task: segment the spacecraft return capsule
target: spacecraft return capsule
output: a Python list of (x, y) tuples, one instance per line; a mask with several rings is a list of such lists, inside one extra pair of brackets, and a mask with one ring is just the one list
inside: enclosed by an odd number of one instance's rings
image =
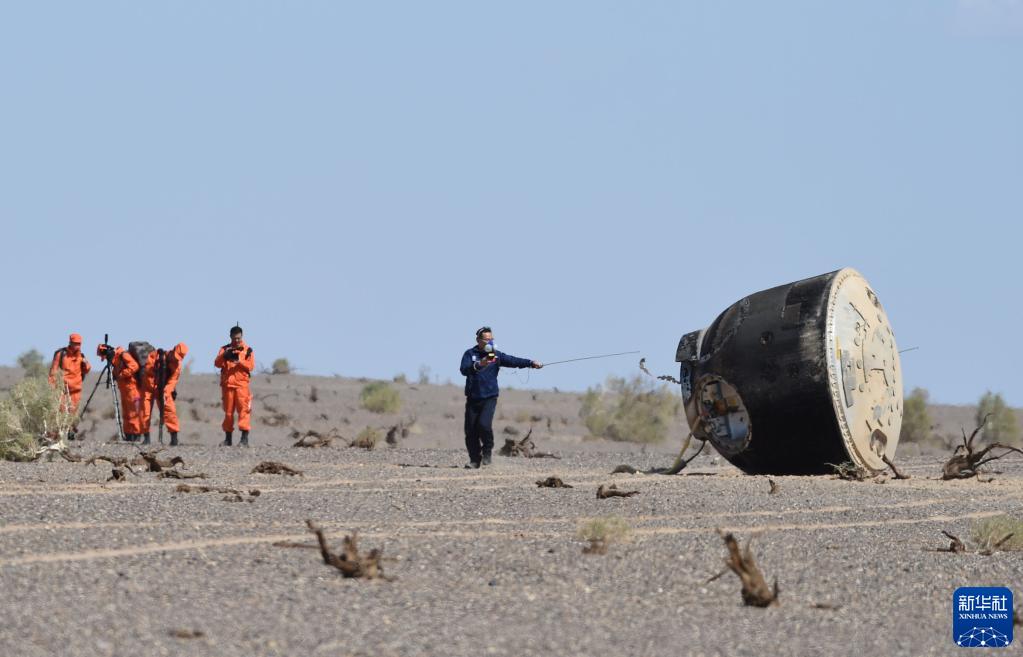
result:
[(893, 331), (877, 294), (862, 275), (850, 267), (750, 294), (726, 309), (705, 329), (685, 334), (678, 345), (676, 361), (681, 363), (681, 390), (688, 423), (697, 438), (708, 440), (730, 462), (750, 474), (816, 474), (832, 472), (830, 465), (847, 461), (876, 472), (886, 467), (881, 456), (894, 457), (904, 410), (899, 356)]

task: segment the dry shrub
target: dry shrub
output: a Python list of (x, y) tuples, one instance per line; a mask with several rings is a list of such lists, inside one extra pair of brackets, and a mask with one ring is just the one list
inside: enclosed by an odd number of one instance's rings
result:
[(1000, 515), (975, 521), (972, 527), (972, 538), (980, 550), (1023, 551), (1023, 520), (1006, 515)]
[(375, 413), (397, 413), (401, 407), (401, 399), (399, 393), (386, 381), (375, 381), (367, 384), (361, 389), (360, 400), (363, 408)]
[(623, 519), (617, 516), (593, 519), (580, 524), (577, 530), (577, 538), (588, 543), (583, 549), (584, 554), (605, 554), (611, 544), (623, 542), (628, 540), (631, 529)]
[(278, 375), (290, 374), (293, 371), (287, 358), (279, 358), (274, 360), (271, 366), (271, 374)]
[[(737, 575), (741, 582), (741, 596), (746, 606), (766, 607), (777, 604), (778, 600), (779, 589), (776, 578), (772, 586), (769, 586), (762, 572), (756, 563), (751, 550), (750, 541), (743, 550), (733, 534), (717, 531), (724, 541), (729, 554), (725, 561), (727, 568)], [(711, 579), (716, 579), (720, 574)]]
[(680, 399), (669, 390), (667, 386), (653, 384), (637, 376), (629, 380), (623, 378), (609, 377), (604, 387), (590, 388), (583, 397), (580, 415), (591, 435), (612, 440), (647, 444), (662, 442), (678, 419), (681, 406)]
[(8, 397), (0, 401), (0, 460), (27, 461), (37, 457), (41, 447), (62, 441), (66, 436), (74, 418), (70, 413), (61, 409), (59, 389), (51, 388), (44, 378), (33, 377), (24, 379), (12, 388)]
[(350, 444), (351, 447), (356, 447), (371, 450), (375, 448), (381, 437), (379, 431), (371, 427), (365, 427)]

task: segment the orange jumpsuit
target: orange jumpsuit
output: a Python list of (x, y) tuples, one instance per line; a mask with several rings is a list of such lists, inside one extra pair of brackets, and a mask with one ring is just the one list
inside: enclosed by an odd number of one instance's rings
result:
[(143, 433), (142, 426), (142, 401), (140, 388), (136, 375), (140, 367), (131, 353), (117, 346), (112, 365), (121, 398), (121, 407), (123, 423), (123, 430), (126, 435), (139, 435)]
[[(170, 432), (177, 433), (180, 429), (179, 420), (176, 412), (175, 397), (175, 391), (183, 365), (184, 359), (188, 352), (188, 347), (183, 343), (179, 343), (171, 350), (163, 353), (165, 375), (162, 402), (164, 423)], [(145, 371), (145, 388), (151, 397), (157, 400), (157, 404), (161, 403), (159, 391), (160, 350), (155, 350), (148, 355)]]
[(221, 347), (214, 363), (216, 367), (221, 369), (221, 378), (222, 398), (225, 415), (222, 427), (225, 432), (231, 432), (234, 428), (234, 413), (238, 414), (238, 428), (243, 431), (250, 431), (251, 401), (251, 394), (249, 388), (249, 381), (255, 366), (255, 362), (252, 350), (243, 340), (239, 348), (237, 360), (225, 360), (225, 351), (231, 348), (230, 344)]
[(56, 378), (58, 370), (62, 371), (63, 381), (66, 386), (69, 399), (62, 395), (62, 408), (71, 413), (76, 412), (82, 392), (84, 378), (91, 370), (91, 366), (79, 347), (73, 349), (69, 346), (57, 350), (54, 354), (48, 379), (51, 386), (56, 386)]

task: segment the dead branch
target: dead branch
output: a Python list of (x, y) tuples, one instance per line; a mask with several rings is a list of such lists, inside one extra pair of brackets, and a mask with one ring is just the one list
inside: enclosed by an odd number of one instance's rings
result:
[(206, 486), (195, 486), (181, 483), (176, 486), (175, 491), (179, 493), (206, 493), (213, 492), (225, 494), (241, 494), (241, 491), (236, 489)]
[(339, 554), (335, 554), (330, 551), (323, 531), (314, 524), (312, 520), (307, 520), (307, 526), (316, 536), (324, 563), (338, 569), (345, 578), (356, 578), (373, 579), (377, 578), (388, 579), (384, 574), (380, 562), (382, 558), (382, 550), (375, 548), (367, 554), (360, 554), (357, 545), (357, 531), (345, 537), (342, 550)]
[(773, 495), (779, 493), (779, 488), (778, 484), (769, 478), (768, 481), (770, 487), (769, 494)]
[(535, 481), (537, 487), (556, 488), (573, 488), (573, 486), (566, 484), (558, 477), (551, 476), (545, 479)]
[(905, 480), (911, 477), (902, 473), (898, 470), (893, 462), (889, 459), (887, 455), (882, 455), (882, 459), (885, 464), (890, 468), (893, 474), (895, 479), (900, 480)]
[(301, 543), (290, 541), (280, 541), (270, 544), (275, 547), (286, 548), (313, 549), (320, 549), (318, 544)]
[(193, 629), (177, 629), (169, 631), (170, 637), (181, 639), (195, 639), (204, 637), (205, 633), (201, 630)]
[(738, 542), (732, 533), (723, 533), (719, 528), (718, 533), (724, 541), (729, 553), (725, 561), (726, 566), (740, 578), (741, 584), (741, 593), (744, 604), (748, 606), (765, 607), (777, 604), (779, 591), (776, 579), (772, 587), (768, 586), (762, 573), (756, 564), (751, 551), (751, 541), (746, 544), (745, 550), (740, 550)]
[(866, 469), (847, 461), (840, 464), (834, 464), (828, 463), (833, 469), (838, 479), (849, 481), (864, 481), (873, 477)]
[(610, 474), (616, 474), (623, 473), (632, 474), (636, 474), (639, 472), (635, 467), (625, 464), (614, 467)]
[(175, 456), (169, 460), (157, 458), (157, 454), (163, 450), (163, 448), (158, 448), (150, 451), (141, 451), (138, 456), (132, 462), (133, 465), (145, 465), (148, 472), (160, 472), (184, 464), (184, 459), (180, 456)]
[(967, 551), (963, 542), (956, 536), (945, 530), (941, 530), (942, 535), (943, 534), (951, 540), (950, 545), (946, 548), (939, 548), (934, 551), (940, 552), (959, 553), (963, 553)]
[(166, 479), (170, 478), (177, 479), (205, 479), (209, 477), (204, 473), (188, 473), (180, 471), (176, 469), (166, 469), (168, 470), (163, 470), (158, 473), (158, 478)]
[(991, 556), (1016, 534), (1010, 533), (994, 543), (989, 547), (979, 551), (978, 554), (985, 556)]
[(513, 457), (538, 458), (551, 458), (560, 459), (560, 457), (552, 453), (538, 451), (535, 444), (531, 438), (533, 430), (531, 426), (524, 438), (518, 441), (512, 438), (505, 439), (505, 443), (499, 451), (500, 456)]
[[(979, 426), (975, 428), (968, 439), (963, 429), (963, 441), (962, 445), (957, 446), (949, 460), (943, 466), (942, 480), (965, 479), (981, 474), (980, 466), (1013, 453), (1023, 454), (1023, 450), (999, 443), (994, 443), (976, 452), (974, 446), (974, 441), (977, 435), (986, 424), (990, 413), (983, 418)], [(1007, 450), (1000, 454), (988, 456), (994, 449), (1002, 449)]]
[(321, 434), (314, 430), (309, 430), (302, 436), (298, 430), (291, 431), (291, 439), (299, 438), (292, 446), (297, 447), (311, 448), (330, 447), (334, 439), (342, 437), (338, 434), (336, 429), (332, 429), (330, 433), (326, 434)]
[(279, 462), (265, 461), (257, 465), (251, 470), (251, 474), (278, 474), (292, 476), (304, 476), (303, 472)]
[(614, 497), (629, 497), (640, 494), (638, 490), (628, 491), (624, 491), (618, 490), (616, 484), (612, 484), (608, 487), (600, 485), (596, 493), (596, 499), (606, 499)]

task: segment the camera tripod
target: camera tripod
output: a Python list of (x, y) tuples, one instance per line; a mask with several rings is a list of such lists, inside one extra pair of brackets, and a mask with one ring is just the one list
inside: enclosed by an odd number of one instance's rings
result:
[[(122, 441), (126, 440), (123, 431), (122, 415), (120, 405), (119, 391), (117, 390), (116, 385), (112, 385), (112, 356), (108, 357), (104, 357), (105, 365), (98, 378), (94, 387), (82, 409), (80, 416), (84, 416), (92, 399), (101, 383), (105, 383), (107, 389), (111, 390), (118, 437)], [(104, 345), (108, 345), (108, 335), (104, 335)]]

